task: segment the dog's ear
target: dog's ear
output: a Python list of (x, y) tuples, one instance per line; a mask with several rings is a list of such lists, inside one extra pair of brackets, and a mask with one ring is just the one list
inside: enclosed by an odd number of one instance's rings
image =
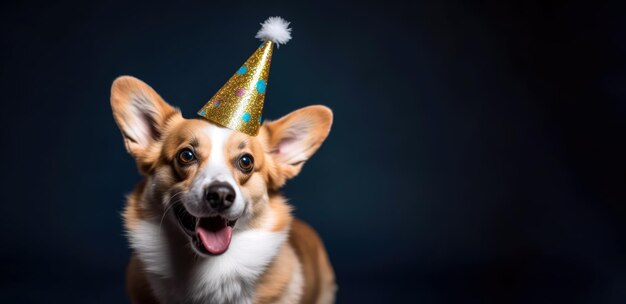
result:
[(144, 153), (152, 144), (160, 138), (165, 123), (174, 115), (181, 115), (178, 111), (165, 102), (150, 86), (138, 79), (130, 76), (121, 76), (113, 82), (111, 90), (111, 104), (114, 117), (116, 122), (122, 133), (127, 151), (141, 162), (139, 159), (145, 157)]
[(299, 173), (305, 161), (309, 159), (320, 146), (328, 135), (332, 124), (333, 116), (332, 112), (329, 108), (320, 105), (310, 106), (295, 111), (275, 121), (263, 123), (260, 136), (273, 160), (273, 166), (269, 171), (272, 182), (276, 188), (282, 186), (286, 181)]

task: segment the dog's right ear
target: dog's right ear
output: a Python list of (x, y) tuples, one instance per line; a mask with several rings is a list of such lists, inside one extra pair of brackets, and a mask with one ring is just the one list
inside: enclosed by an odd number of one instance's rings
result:
[(122, 133), (127, 151), (137, 159), (140, 164), (145, 156), (145, 151), (156, 141), (160, 139), (164, 127), (167, 121), (175, 115), (180, 115), (180, 112), (168, 104), (148, 85), (139, 79), (129, 76), (120, 76), (113, 82), (111, 90), (111, 104), (114, 117), (116, 122)]

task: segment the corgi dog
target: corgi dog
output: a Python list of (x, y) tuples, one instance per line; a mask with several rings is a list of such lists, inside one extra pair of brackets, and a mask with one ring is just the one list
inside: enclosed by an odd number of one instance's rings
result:
[(329, 133), (332, 122), (332, 111), (324, 106), (310, 106), (295, 111), (275, 121), (263, 123), (257, 136), (253, 137), (220, 126), (203, 119), (184, 119), (179, 110), (166, 103), (148, 84), (129, 76), (121, 76), (114, 81), (111, 91), (111, 105), (114, 118), (121, 131), (127, 151), (134, 157), (143, 179), (128, 196), (123, 216), (126, 233), (133, 252), (127, 271), (127, 287), (132, 303), (334, 303), (336, 287), (334, 273), (321, 240), (311, 227), (291, 216), (291, 207), (279, 191), (280, 187), (299, 173), (306, 160), (318, 149)]

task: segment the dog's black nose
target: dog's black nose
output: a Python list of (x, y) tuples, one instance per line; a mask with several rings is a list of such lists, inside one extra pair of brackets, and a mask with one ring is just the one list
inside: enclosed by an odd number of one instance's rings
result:
[(206, 188), (205, 195), (205, 199), (214, 210), (221, 211), (227, 209), (234, 203), (236, 195), (235, 191), (229, 183), (225, 182), (213, 182)]

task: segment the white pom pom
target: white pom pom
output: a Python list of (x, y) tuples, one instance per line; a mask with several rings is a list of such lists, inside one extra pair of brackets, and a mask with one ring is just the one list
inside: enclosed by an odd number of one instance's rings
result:
[(280, 17), (271, 17), (262, 23), (261, 22), (262, 27), (257, 33), (255, 37), (263, 41), (269, 40), (277, 44), (278, 47), (281, 44), (286, 44), (291, 38), (291, 28), (288, 27), (290, 23)]

